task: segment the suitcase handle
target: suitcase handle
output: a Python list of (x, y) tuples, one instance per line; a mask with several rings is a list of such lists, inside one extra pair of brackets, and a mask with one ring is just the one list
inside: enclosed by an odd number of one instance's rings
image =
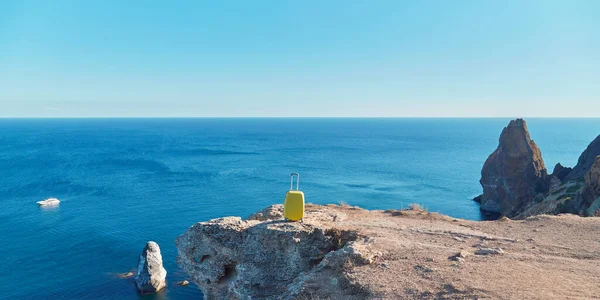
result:
[(296, 190), (299, 190), (299, 188), (300, 174), (298, 173), (291, 173), (290, 190), (293, 190), (293, 185), (294, 177), (297, 177), (296, 186)]

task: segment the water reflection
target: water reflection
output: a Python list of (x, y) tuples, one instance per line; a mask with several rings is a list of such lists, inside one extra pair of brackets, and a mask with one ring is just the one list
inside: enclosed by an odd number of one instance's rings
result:
[(51, 205), (43, 205), (39, 206), (40, 210), (44, 212), (57, 212), (61, 209), (60, 208), (59, 204), (53, 204)]

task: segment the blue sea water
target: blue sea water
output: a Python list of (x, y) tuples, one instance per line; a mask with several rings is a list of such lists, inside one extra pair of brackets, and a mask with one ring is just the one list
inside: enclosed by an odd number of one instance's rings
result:
[[(289, 184), (289, 173), (298, 171), (302, 176), (300, 186), (310, 203), (337, 203), (341, 201), (371, 209), (401, 208), (417, 202), (430, 210), (461, 218), (478, 220), (482, 218), (477, 205), (470, 199), (482, 192), (478, 182), (482, 164), (497, 145), (499, 134), (509, 119), (2, 119), (0, 123), (0, 299), (199, 299), (203, 296), (194, 286), (178, 287), (174, 283), (187, 277), (175, 264), (175, 238), (196, 222), (229, 215), (247, 216), (273, 203), (281, 203)], [(600, 133), (600, 119), (529, 119), (528, 124), (533, 139), (539, 144), (550, 172), (556, 162), (572, 167), (590, 141)], [(131, 279), (119, 279), (116, 274), (134, 270), (139, 254), (148, 240), (154, 240), (161, 246), (169, 283), (168, 288), (157, 295), (138, 297)], [(49, 197), (58, 197), (62, 202), (57, 209), (40, 209), (35, 202)]]

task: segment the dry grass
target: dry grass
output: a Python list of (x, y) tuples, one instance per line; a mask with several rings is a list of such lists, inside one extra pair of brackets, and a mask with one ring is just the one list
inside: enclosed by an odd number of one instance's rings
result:
[(420, 205), (415, 203), (411, 203), (413, 204), (409, 204), (409, 210), (421, 212), (428, 212), (428, 210)]
[(350, 205), (346, 202), (342, 200), (339, 200), (338, 203), (340, 207), (346, 208), (350, 208)]

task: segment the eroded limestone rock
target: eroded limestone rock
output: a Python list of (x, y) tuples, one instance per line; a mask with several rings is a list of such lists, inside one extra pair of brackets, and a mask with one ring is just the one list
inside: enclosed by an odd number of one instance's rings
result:
[(139, 292), (143, 294), (154, 293), (166, 287), (166, 275), (167, 273), (163, 266), (162, 256), (158, 244), (150, 240), (146, 245), (139, 258), (137, 272), (135, 278), (135, 283)]
[(360, 293), (360, 289), (354, 288), (341, 270), (346, 264), (361, 265), (373, 263), (378, 254), (370, 251), (366, 242), (361, 239), (355, 231), (344, 231), (321, 225), (323, 221), (331, 222), (324, 213), (317, 210), (308, 213), (304, 223), (280, 221), (276, 207), (271, 207), (245, 221), (238, 217), (228, 217), (195, 224), (176, 240), (178, 251), (177, 262), (200, 288), (208, 299), (293, 299), (299, 297), (310, 287), (311, 292), (318, 291), (318, 295), (349, 295)]

